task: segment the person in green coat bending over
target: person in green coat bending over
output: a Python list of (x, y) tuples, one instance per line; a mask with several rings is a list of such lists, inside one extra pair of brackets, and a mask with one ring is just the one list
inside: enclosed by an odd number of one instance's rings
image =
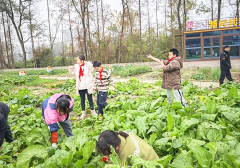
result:
[(101, 133), (98, 139), (96, 146), (98, 153), (103, 154), (108, 160), (111, 153), (110, 145), (111, 146), (115, 149), (115, 150), (119, 157), (121, 161), (122, 166), (130, 164), (128, 158), (128, 156), (133, 155), (140, 156), (143, 160), (150, 161), (155, 161), (159, 159), (158, 155), (156, 153), (150, 145), (149, 145), (142, 139), (133, 133), (129, 133), (123, 132), (122, 131), (116, 132), (108, 130), (106, 130)]

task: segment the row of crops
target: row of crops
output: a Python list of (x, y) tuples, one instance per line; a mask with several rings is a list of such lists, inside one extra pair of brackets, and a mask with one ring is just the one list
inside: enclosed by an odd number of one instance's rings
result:
[[(240, 92), (239, 94), (240, 85), (233, 83), (228, 83), (221, 86), (223, 87), (213, 90), (209, 90), (202, 88), (198, 88), (187, 81), (183, 81), (183, 88), (184, 96), (188, 103), (188, 107), (182, 108), (180, 102), (173, 102), (170, 106), (167, 100), (166, 91), (161, 88), (161, 81), (154, 83), (141, 83), (136, 78), (132, 78), (127, 82), (119, 82), (115, 84), (116, 91), (109, 91), (109, 103), (106, 109), (104, 118), (90, 117), (84, 120), (78, 121), (72, 117), (72, 122), (73, 132), (75, 136), (67, 138), (61, 128), (59, 131), (60, 136), (57, 147), (52, 147), (50, 141), (50, 133), (41, 116), (41, 104), (44, 99), (53, 94), (59, 92), (69, 93), (75, 99), (74, 113), (79, 114), (81, 110), (80, 107), (80, 98), (74, 95), (75, 84), (74, 80), (69, 80), (65, 82), (54, 86), (56, 91), (50, 91), (40, 96), (35, 94), (24, 85), (29, 81), (25, 81), (17, 91), (13, 92), (8, 89), (0, 88), (0, 101), (9, 104), (11, 111), (8, 121), (13, 134), (14, 140), (11, 144), (4, 142), (2, 148), (0, 158), (0, 167), (21, 168), (33, 167), (36, 168), (75, 168), (84, 167), (92, 168), (105, 167), (119, 167), (119, 159), (114, 152), (111, 157), (111, 162), (106, 163), (102, 161), (102, 156), (98, 155), (95, 150), (95, 144), (100, 134), (103, 130), (125, 131), (135, 133), (150, 144), (158, 155), (160, 159), (156, 161), (145, 161), (135, 156), (129, 157), (132, 167), (137, 167), (198, 168), (217, 168), (221, 167), (226, 168), (238, 168), (240, 164)], [(6, 81), (1, 81), (3, 86)]]

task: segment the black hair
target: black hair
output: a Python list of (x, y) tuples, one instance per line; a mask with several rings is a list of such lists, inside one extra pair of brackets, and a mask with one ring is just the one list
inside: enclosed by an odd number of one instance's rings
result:
[(84, 55), (80, 55), (77, 57), (81, 60), (85, 60), (85, 56)]
[(56, 108), (60, 110), (57, 112), (63, 112), (65, 114), (68, 112), (70, 104), (71, 97), (68, 95), (61, 95), (56, 101)]
[(178, 56), (178, 50), (174, 48), (172, 48), (172, 50), (171, 48), (169, 52), (172, 52), (174, 56), (175, 55)]
[(100, 67), (101, 66), (101, 62), (97, 61), (94, 61), (93, 66), (94, 67)]
[(111, 146), (116, 150), (116, 147), (120, 145), (121, 143), (121, 139), (117, 136), (120, 135), (126, 139), (129, 135), (126, 133), (121, 131), (117, 132), (115, 132), (110, 130), (106, 130), (104, 131), (103, 131), (100, 135), (96, 144), (96, 149), (98, 153), (105, 155), (110, 155), (111, 153), (110, 145)]
[(224, 45), (224, 50), (227, 48), (231, 48), (229, 47), (231, 46), (227, 45), (225, 47)]

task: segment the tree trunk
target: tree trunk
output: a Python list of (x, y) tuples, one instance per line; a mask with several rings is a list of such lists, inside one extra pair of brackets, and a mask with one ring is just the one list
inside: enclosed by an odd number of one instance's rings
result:
[(128, 16), (130, 24), (130, 30), (132, 36), (133, 34), (133, 26), (131, 14), (129, 8), (128, 1), (126, 1), (126, 7), (128, 12)]
[(181, 0), (178, 0), (177, 13), (178, 20), (179, 28), (179, 32), (181, 35), (182, 31), (181, 19), (180, 12), (181, 4)]
[(158, 42), (159, 33), (158, 30), (159, 32), (158, 28), (159, 30), (158, 19), (158, 0), (156, 0), (156, 17), (157, 31), (157, 40)]
[(167, 1), (169, 0), (165, 0), (165, 49), (166, 51), (165, 52), (167, 53), (167, 32), (166, 34), (167, 30)]
[(47, 4), (48, 18), (48, 23), (49, 33), (50, 47), (51, 53), (51, 57), (54, 61), (53, 56), (53, 44), (51, 32), (50, 18), (49, 4), (49, 0), (47, 0)]
[[(102, 24), (102, 33), (103, 41), (105, 44), (105, 24), (104, 11), (103, 0), (101, 0), (101, 10)], [(102, 49), (103, 53), (102, 55), (104, 55), (104, 56), (105, 63), (107, 58), (105, 57), (108, 56), (104, 53), (106, 50), (105, 46), (104, 48), (105, 45), (102, 45)]]
[(71, 18), (70, 11), (70, 5), (68, 5), (68, 9), (69, 19), (69, 27), (71, 38), (71, 53), (72, 61), (74, 61), (74, 48), (73, 39), (72, 26)]
[(31, 10), (29, 5), (29, 17), (30, 27), (29, 25), (30, 30), (31, 42), (32, 46), (33, 60), (34, 64), (34, 68), (37, 68), (36, 56), (34, 43), (33, 34), (33, 30), (32, 19), (32, 15)]
[[(65, 58), (65, 49), (64, 46), (65, 48), (64, 43), (64, 37), (63, 39), (64, 34), (63, 23), (62, 21), (62, 51), (63, 61)], [(63, 64), (64, 65), (65, 65), (64, 61)]]
[(119, 51), (118, 63), (120, 63), (121, 59), (121, 55), (122, 41), (124, 30), (124, 25), (125, 19), (124, 21), (125, 17), (125, 8), (126, 10), (125, 6), (125, 2), (126, 1), (122, 0), (122, 9), (123, 7), (122, 21), (121, 32), (120, 36)]
[(219, 28), (219, 24), (221, 13), (221, 0), (218, 0), (218, 11), (217, 24), (217, 28)]
[(103, 30), (102, 35), (105, 41), (105, 20), (103, 14), (104, 16), (103, 12), (104, 14), (103, 4), (103, 0), (101, 0), (101, 10), (102, 20)]
[(4, 68), (4, 64), (5, 60), (4, 59), (3, 46), (1, 39), (1, 35), (0, 37), (0, 69), (3, 69)]
[(173, 24), (173, 0), (171, 0), (171, 9), (170, 14), (171, 22), (171, 26), (172, 40), (172, 48), (174, 46), (173, 42), (174, 44), (174, 37)]
[[(88, 31), (89, 45), (89, 52), (90, 50), (89, 60), (93, 61), (92, 60), (93, 53), (92, 50), (92, 41), (91, 37), (90, 22), (89, 8), (89, 4), (87, 4), (87, 23)], [(106, 64), (106, 59), (105, 62)]]
[(142, 28), (141, 24), (142, 26), (141, 21), (141, 0), (139, 0), (139, 19), (140, 33), (140, 60), (137, 61), (141, 61), (142, 53)]
[(149, 6), (149, 0), (147, 0), (147, 6), (148, 20), (148, 31), (149, 35), (148, 38), (149, 48), (148, 53), (150, 53), (151, 49), (152, 51), (151, 44), (151, 32), (150, 19)]
[(183, 26), (183, 30), (186, 31), (186, 20), (187, 16), (186, 5), (186, 0), (183, 0), (184, 12), (184, 17)]
[(7, 18), (8, 29), (8, 33), (10, 46), (11, 55), (10, 53), (11, 58), (12, 68), (13, 70), (15, 67), (15, 63), (14, 58), (13, 47), (11, 33), (11, 26), (9, 21)]
[(211, 18), (213, 22), (213, 0), (211, 0)]
[(237, 26), (239, 26), (239, 4), (240, 0), (236, 0), (236, 9), (237, 7), (236, 12), (237, 22)]
[(86, 3), (89, 3), (84, 0), (80, 0), (79, 3), (80, 1), (81, 14), (81, 18), (83, 30), (84, 43), (85, 51), (85, 56), (87, 60), (88, 58), (88, 54), (87, 39), (87, 33), (85, 20), (86, 8)]
[(80, 26), (78, 24), (77, 30), (78, 36), (78, 40), (80, 53), (83, 53), (84, 52), (83, 49), (82, 45), (81, 40), (80, 27), (79, 29)]
[(6, 54), (7, 57), (8, 65), (7, 67), (10, 68), (11, 67), (10, 62), (9, 50), (8, 45), (7, 36), (7, 32), (5, 26), (5, 22), (3, 12), (2, 13), (2, 19), (4, 34), (5, 43), (6, 51), (7, 56)]
[(97, 54), (99, 59), (101, 60), (102, 63), (101, 54), (101, 48), (100, 37), (100, 33), (99, 18), (99, 12), (98, 8), (99, 10), (98, 5), (98, 0), (96, 0), (97, 14), (97, 36), (98, 40), (97, 38), (98, 44), (98, 54)]

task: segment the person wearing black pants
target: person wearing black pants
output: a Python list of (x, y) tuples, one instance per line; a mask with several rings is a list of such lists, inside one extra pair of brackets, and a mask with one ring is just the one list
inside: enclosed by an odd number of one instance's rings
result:
[(79, 94), (81, 99), (81, 105), (82, 111), (85, 111), (85, 96), (87, 93), (87, 97), (91, 110), (94, 110), (93, 99), (92, 98), (92, 94), (88, 94), (87, 89), (83, 89), (85, 90), (79, 90)]
[(77, 64), (74, 64), (76, 65), (70, 67), (69, 70), (70, 74), (75, 74), (76, 76), (76, 91), (77, 96), (79, 93), (81, 100), (81, 107), (82, 111), (81, 114), (80, 119), (84, 119), (86, 117), (85, 106), (85, 95), (87, 94), (88, 101), (91, 109), (91, 114), (97, 116), (97, 114), (94, 108), (92, 96), (94, 84), (93, 72), (94, 70), (93, 65), (90, 61), (86, 61), (84, 55), (79, 55), (77, 58)]
[(220, 67), (221, 71), (220, 80), (219, 78), (220, 85), (224, 83), (223, 82), (226, 76), (229, 81), (233, 81), (230, 70), (231, 68), (230, 55), (229, 57), (230, 46), (226, 46), (225, 45), (224, 50), (220, 55)]
[(12, 132), (11, 134), (10, 126), (9, 126), (7, 121), (8, 115), (10, 112), (10, 111), (9, 107), (5, 104), (1, 102), (0, 103), (0, 149), (1, 151), (1, 147), (3, 143), (4, 138), (8, 143), (9, 141), (9, 143), (13, 141)]

